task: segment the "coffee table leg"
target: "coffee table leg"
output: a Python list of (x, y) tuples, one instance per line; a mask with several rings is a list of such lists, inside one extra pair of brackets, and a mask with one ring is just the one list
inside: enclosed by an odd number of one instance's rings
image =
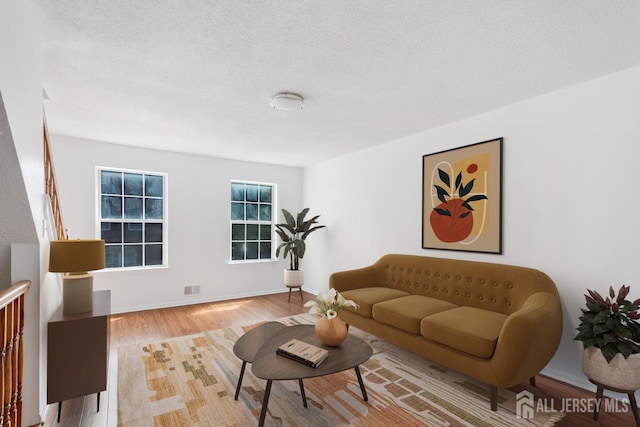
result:
[(307, 404), (306, 396), (302, 379), (299, 379), (299, 384), (302, 398), (303, 402), (303, 405), (306, 409), (308, 407)]
[(234, 399), (237, 400), (238, 400), (239, 393), (241, 389), (241, 386), (245, 369), (247, 361), (243, 361), (243, 362), (239, 376), (238, 382)]
[(258, 425), (258, 427), (263, 427), (264, 425), (268, 404), (272, 382), (272, 380), (268, 380), (266, 385), (265, 392), (263, 400), (261, 413)]
[(363, 381), (361, 375), (359, 368), (359, 366), (355, 366), (355, 370), (357, 377), (361, 390), (363, 398), (364, 401), (368, 401), (368, 398)]

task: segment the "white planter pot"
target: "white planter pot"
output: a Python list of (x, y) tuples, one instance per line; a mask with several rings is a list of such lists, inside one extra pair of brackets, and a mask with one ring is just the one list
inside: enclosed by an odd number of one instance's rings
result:
[(583, 371), (588, 378), (600, 384), (623, 390), (631, 391), (640, 389), (640, 354), (632, 354), (626, 360), (622, 354), (617, 354), (608, 364), (598, 347), (589, 347), (583, 350), (582, 363)]
[(290, 270), (286, 269), (284, 272), (284, 284), (287, 286), (302, 286), (304, 277), (302, 269), (296, 270)]

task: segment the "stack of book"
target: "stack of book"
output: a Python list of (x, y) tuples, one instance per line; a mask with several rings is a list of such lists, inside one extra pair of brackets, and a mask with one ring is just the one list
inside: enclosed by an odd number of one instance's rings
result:
[(293, 339), (282, 345), (276, 350), (276, 354), (307, 365), (311, 367), (316, 368), (328, 357), (329, 351), (296, 339)]

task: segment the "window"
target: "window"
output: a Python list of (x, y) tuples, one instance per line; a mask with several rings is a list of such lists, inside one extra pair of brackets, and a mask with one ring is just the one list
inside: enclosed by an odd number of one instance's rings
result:
[(275, 194), (275, 184), (269, 184), (238, 181), (231, 181), (231, 261), (268, 260), (273, 259), (273, 246), (272, 246), (274, 222), (273, 218)]
[(166, 265), (166, 235), (167, 231), (166, 214), (166, 174), (108, 169), (98, 168), (98, 206), (100, 238), (105, 240), (106, 268), (121, 268)]

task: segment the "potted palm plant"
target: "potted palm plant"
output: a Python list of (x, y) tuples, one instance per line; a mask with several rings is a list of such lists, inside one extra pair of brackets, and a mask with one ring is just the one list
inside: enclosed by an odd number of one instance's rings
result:
[(639, 320), (640, 298), (632, 302), (627, 299), (631, 287), (623, 285), (616, 295), (614, 289), (610, 287), (608, 296), (604, 299), (598, 292), (589, 290), (585, 296), (587, 309), (582, 309), (581, 322), (577, 329), (578, 333), (574, 339), (582, 342), (584, 348), (582, 362), (584, 372), (588, 378), (600, 384), (623, 390), (635, 390), (640, 389), (640, 327)]
[(324, 225), (317, 225), (320, 214), (308, 219), (304, 219), (309, 212), (309, 208), (305, 208), (294, 217), (288, 210), (282, 208), (282, 212), (286, 222), (281, 224), (275, 224), (276, 231), (283, 242), (276, 248), (276, 257), (282, 253), (284, 259), (289, 259), (289, 268), (284, 271), (285, 285), (290, 286), (302, 286), (303, 282), (303, 272), (300, 268), (300, 261), (304, 256), (306, 249), (306, 238), (313, 232), (325, 227)]

